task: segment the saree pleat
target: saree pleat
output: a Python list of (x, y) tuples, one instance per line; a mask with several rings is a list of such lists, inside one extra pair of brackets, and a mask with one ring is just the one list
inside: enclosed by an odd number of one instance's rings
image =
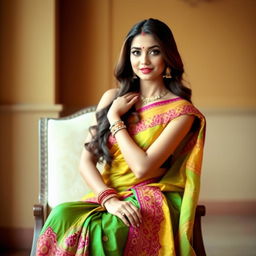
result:
[(51, 212), (45, 224), (38, 241), (37, 255), (76, 255), (147, 256), (179, 256), (196, 255), (191, 245), (195, 212), (200, 188), (200, 178), (205, 132), (205, 120), (203, 115), (190, 103), (180, 98), (176, 98), (151, 104), (138, 110), (140, 120), (136, 121), (137, 116), (133, 115), (128, 119), (127, 128), (131, 136), (138, 146), (145, 150), (156, 140), (168, 123), (183, 115), (192, 115), (196, 117), (192, 129), (172, 155), (170, 165), (163, 176), (149, 180), (137, 179), (125, 161), (116, 142), (114, 137), (110, 136), (109, 141), (109, 147), (114, 159), (111, 166), (106, 165), (102, 174), (105, 182), (108, 186), (116, 189), (121, 199), (130, 201), (136, 206), (140, 208), (143, 220), (139, 228), (130, 226), (129, 228), (117, 217), (108, 213), (97, 202), (93, 193), (86, 195), (81, 201), (64, 203), (54, 208)]

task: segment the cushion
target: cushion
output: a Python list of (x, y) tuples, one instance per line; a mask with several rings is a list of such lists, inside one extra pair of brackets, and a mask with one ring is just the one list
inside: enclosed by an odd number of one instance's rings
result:
[(90, 191), (90, 190), (81, 176), (78, 169), (80, 157), (84, 144), (86, 138), (88, 133), (88, 129), (92, 122), (95, 112), (90, 112), (71, 119), (49, 119), (48, 122), (48, 203), (51, 208), (63, 202), (74, 201), (80, 200), (83, 195)]

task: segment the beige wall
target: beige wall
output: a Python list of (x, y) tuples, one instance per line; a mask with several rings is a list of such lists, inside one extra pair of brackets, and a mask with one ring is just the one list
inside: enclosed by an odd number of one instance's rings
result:
[(1, 55), (0, 66), (1, 73), (0, 80), (0, 104), (24, 104), (31, 103), (35, 104), (42, 103), (53, 104), (55, 100), (55, 33), (55, 10), (54, 1), (50, 0), (10, 0), (12, 1), (4, 0), (0, 2), (0, 32), (1, 36), (0, 57)]
[(19, 227), (17, 228), (31, 227), (33, 223), (32, 208), (33, 204), (38, 202), (38, 193), (39, 189), (38, 182), (39, 178), (38, 167), (38, 119), (41, 117), (56, 117), (61, 109), (57, 106), (34, 105), (22, 105), (0, 106), (0, 142), (1, 140), (0, 149), (0, 199), (2, 204), (0, 218), (0, 227)]
[(256, 202), (256, 171), (254, 162), (256, 149), (256, 110), (242, 110), (237, 108), (232, 110), (228, 109), (215, 110), (206, 110), (204, 111), (207, 121), (207, 134), (205, 146), (205, 151), (202, 171), (202, 184), (200, 198), (202, 202), (231, 202), (252, 201)]
[(58, 116), (61, 107), (55, 105), (55, 5), (53, 0), (1, 0), (0, 5), (0, 101), (0, 200), (2, 204), (0, 218), (0, 227), (15, 227), (19, 228), (32, 227), (33, 223), (32, 208), (38, 197), (38, 134), (37, 130), (38, 126), (38, 119), (43, 116)]
[(232, 108), (236, 107), (249, 108), (256, 106), (256, 91), (253, 75), (256, 59), (255, 47), (256, 43), (254, 14), (256, 7), (256, 2), (252, 0), (223, 0), (201, 1), (196, 5), (191, 5), (185, 0), (157, 0), (157, 8), (154, 0), (141, 1), (133, 0), (121, 1), (117, 0), (79, 1), (74, 4), (70, 1), (61, 1), (60, 28), (60, 36), (61, 40), (59, 46), (60, 63), (59, 68), (59, 102), (65, 105), (84, 106), (94, 104), (98, 101), (101, 94), (108, 88), (115, 86), (112, 74), (124, 38), (131, 26), (143, 19), (151, 17), (161, 19), (172, 28), (185, 65), (185, 78), (193, 90), (193, 100), (199, 106), (211, 108)]
[(103, 92), (109, 88), (112, 73), (112, 69), (110, 65), (110, 39), (111, 35), (110, 12), (111, 5), (109, 0), (91, 0), (65, 1), (58, 1), (58, 28), (59, 41), (57, 45), (58, 57), (58, 68), (57, 72), (58, 82), (58, 101), (69, 108), (80, 108), (85, 106), (94, 105), (98, 102)]
[[(255, 0), (223, 0), (201, 1), (193, 7), (184, 0), (157, 1), (157, 6), (154, 0), (94, 0), (61, 1), (63, 6), (55, 13), (55, 0), (1, 0), (0, 5), (0, 111), (1, 131), (0, 181), (1, 201), (4, 201), (4, 209), (1, 213), (0, 226), (23, 227), (32, 227), (33, 221), (31, 208), (37, 197), (38, 187), (37, 182), (37, 121), (40, 116), (57, 116), (60, 108), (54, 104), (59, 103), (72, 108), (96, 104), (101, 94), (114, 85), (112, 75), (115, 63), (124, 37), (132, 25), (142, 19), (152, 17), (158, 18), (166, 22), (172, 28), (186, 67), (186, 78), (190, 83), (194, 93), (194, 102), (207, 115), (209, 136), (206, 146), (202, 191), (201, 198), (207, 200), (256, 200), (256, 194), (254, 180), (256, 180), (255, 169), (253, 161), (255, 148), (252, 143), (255, 139), (255, 128), (256, 91), (254, 73), (256, 58), (255, 18), (256, 4)], [(239, 191), (241, 182), (244, 184)], [(58, 29), (56, 34), (56, 19)]]
[(256, 63), (256, 43), (255, 28), (256, 22), (255, 17), (256, 1), (252, 0), (223, 0), (201, 1), (195, 6), (191, 6), (186, 0), (172, 0), (168, 1), (162, 0), (157, 1), (157, 8), (155, 0), (139, 1), (133, 0), (125, 1), (113, 0), (112, 18), (113, 32), (113, 53), (112, 62), (113, 64), (118, 54), (123, 39), (127, 32), (133, 24), (145, 18), (154, 17), (162, 20), (168, 24), (172, 29), (185, 64), (186, 78), (191, 84), (194, 95), (194, 101), (201, 106), (206, 107), (230, 108), (233, 107), (256, 107), (256, 90), (255, 81), (253, 76)]

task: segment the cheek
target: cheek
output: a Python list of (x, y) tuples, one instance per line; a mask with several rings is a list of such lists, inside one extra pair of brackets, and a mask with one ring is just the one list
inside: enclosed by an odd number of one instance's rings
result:
[(135, 59), (137, 58), (131, 57), (130, 60), (131, 65), (133, 69), (137, 67), (138, 63), (139, 62)]
[(156, 61), (158, 62), (156, 63), (159, 68), (159, 69), (164, 70), (165, 68), (165, 63), (163, 59), (162, 58)]

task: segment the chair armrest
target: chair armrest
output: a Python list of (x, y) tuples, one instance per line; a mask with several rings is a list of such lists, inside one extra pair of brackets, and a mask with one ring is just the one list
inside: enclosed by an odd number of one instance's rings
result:
[(40, 234), (42, 228), (44, 224), (46, 209), (47, 211), (47, 206), (42, 204), (35, 204), (33, 207), (33, 213), (35, 222), (34, 227), (33, 241), (32, 245), (31, 252), (30, 256), (35, 256), (36, 254), (36, 247), (38, 238)]
[(207, 215), (206, 214), (206, 207), (203, 205), (198, 205), (196, 209), (196, 217), (199, 217)]
[(206, 209), (204, 205), (198, 205), (196, 209), (194, 226), (193, 233), (193, 247), (196, 253), (196, 255), (205, 256), (206, 256), (203, 239), (201, 225), (201, 217), (206, 215)]

